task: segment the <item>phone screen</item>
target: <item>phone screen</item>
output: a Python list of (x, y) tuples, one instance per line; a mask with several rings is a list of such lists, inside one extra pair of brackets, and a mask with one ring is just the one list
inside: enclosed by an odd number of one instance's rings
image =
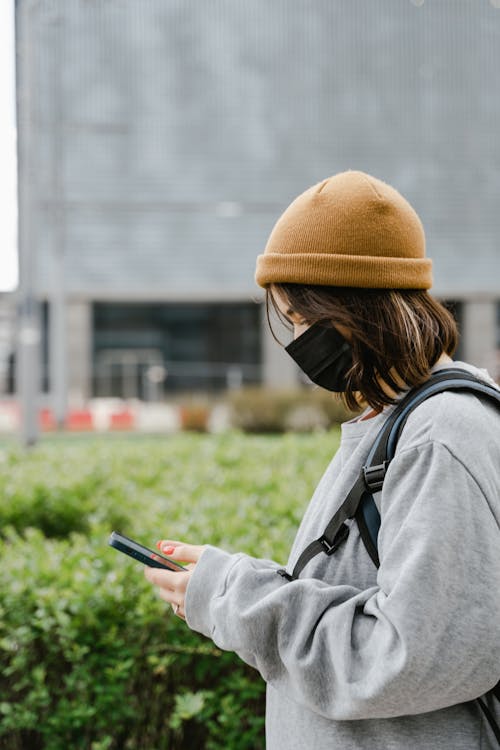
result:
[(162, 555), (115, 531), (113, 531), (110, 536), (108, 541), (109, 545), (140, 562), (151, 567), (160, 568), (165, 568), (177, 572), (186, 570), (183, 566), (176, 562)]

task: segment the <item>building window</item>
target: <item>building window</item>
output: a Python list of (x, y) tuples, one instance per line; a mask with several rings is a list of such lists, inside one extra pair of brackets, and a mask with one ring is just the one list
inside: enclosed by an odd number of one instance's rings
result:
[(457, 361), (462, 361), (464, 358), (464, 350), (462, 337), (463, 333), (464, 308), (464, 304), (462, 301), (452, 300), (440, 300), (443, 305), (451, 312), (457, 324), (459, 333), (459, 340), (457, 348), (453, 358)]
[(196, 303), (192, 304), (96, 303), (93, 308), (93, 391), (95, 396), (113, 396), (154, 400), (174, 393), (190, 391), (213, 392), (244, 384), (260, 383), (261, 379), (260, 307), (253, 303)]

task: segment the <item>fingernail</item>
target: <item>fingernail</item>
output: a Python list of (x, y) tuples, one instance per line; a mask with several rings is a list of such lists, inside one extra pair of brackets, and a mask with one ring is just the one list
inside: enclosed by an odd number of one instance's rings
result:
[(160, 550), (165, 554), (173, 554), (175, 551), (175, 547), (171, 546), (165, 546)]

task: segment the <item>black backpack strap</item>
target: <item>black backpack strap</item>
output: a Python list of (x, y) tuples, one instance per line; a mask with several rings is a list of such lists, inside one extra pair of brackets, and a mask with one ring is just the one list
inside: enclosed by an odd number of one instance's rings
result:
[(381, 517), (372, 494), (365, 492), (362, 498), (355, 516), (361, 538), (366, 549), (374, 565), (378, 568), (380, 564), (378, 553), (378, 535), (381, 523)]
[(307, 546), (299, 557), (291, 575), (284, 568), (277, 572), (290, 581), (298, 578), (306, 564), (319, 553), (333, 554), (348, 536), (349, 530), (344, 521), (355, 516), (364, 545), (377, 568), (379, 564), (377, 544), (378, 533), (380, 526), (380, 515), (373, 498), (373, 493), (381, 490), (389, 464), (394, 456), (398, 438), (411, 412), (422, 402), (433, 395), (448, 390), (461, 390), (476, 391), (500, 404), (500, 391), (461, 369), (455, 368), (446, 368), (435, 373), (422, 385), (408, 392), (385, 421), (376, 437), (368, 456), (366, 463), (344, 502), (333, 516), (322, 535)]
[[(400, 403), (398, 408), (392, 413), (379, 432), (363, 469), (366, 486), (373, 492), (381, 489), (390, 462), (394, 456), (398, 440), (402, 430), (413, 409), (432, 395), (449, 390), (465, 390), (475, 392), (487, 397), (500, 405), (500, 391), (462, 370), (448, 368), (437, 373), (420, 388), (412, 390)], [(374, 564), (378, 567), (379, 563), (377, 546), (378, 534), (381, 522), (380, 515), (372, 495), (368, 491), (363, 497), (356, 515), (356, 519), (362, 540)]]
[(302, 570), (309, 561), (315, 556), (321, 552), (330, 555), (334, 553), (347, 537), (349, 533), (349, 529), (345, 522), (348, 518), (354, 517), (361, 498), (366, 489), (363, 475), (360, 475), (348, 494), (344, 502), (331, 519), (321, 536), (309, 544), (300, 555), (291, 575), (284, 568), (278, 571), (279, 574), (291, 581), (298, 578)]
[(398, 440), (408, 418), (413, 410), (429, 397), (445, 391), (454, 390), (462, 390), (475, 392), (495, 402), (500, 405), (500, 390), (490, 385), (461, 369), (453, 368), (447, 368), (436, 373), (422, 385), (408, 392), (387, 419), (377, 436), (371, 450), (364, 470), (378, 482), (381, 488), (388, 465), (394, 456)]
[[(483, 698), (480, 697), (471, 702), (473, 703), (477, 703), (489, 724), (494, 735), (500, 747), (500, 728), (496, 721), (496, 720)], [(491, 693), (498, 698), (498, 697), (495, 693), (495, 688), (486, 695)]]

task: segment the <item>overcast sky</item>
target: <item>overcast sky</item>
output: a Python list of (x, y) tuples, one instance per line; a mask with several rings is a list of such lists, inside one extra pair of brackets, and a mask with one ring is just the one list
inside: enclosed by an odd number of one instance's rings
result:
[(0, 203), (1, 207), (0, 236), (0, 291), (13, 290), (17, 284), (17, 220), (16, 175), (15, 106), (15, 96), (14, 81), (15, 77), (14, 58), (14, 0), (0, 0), (0, 166)]

